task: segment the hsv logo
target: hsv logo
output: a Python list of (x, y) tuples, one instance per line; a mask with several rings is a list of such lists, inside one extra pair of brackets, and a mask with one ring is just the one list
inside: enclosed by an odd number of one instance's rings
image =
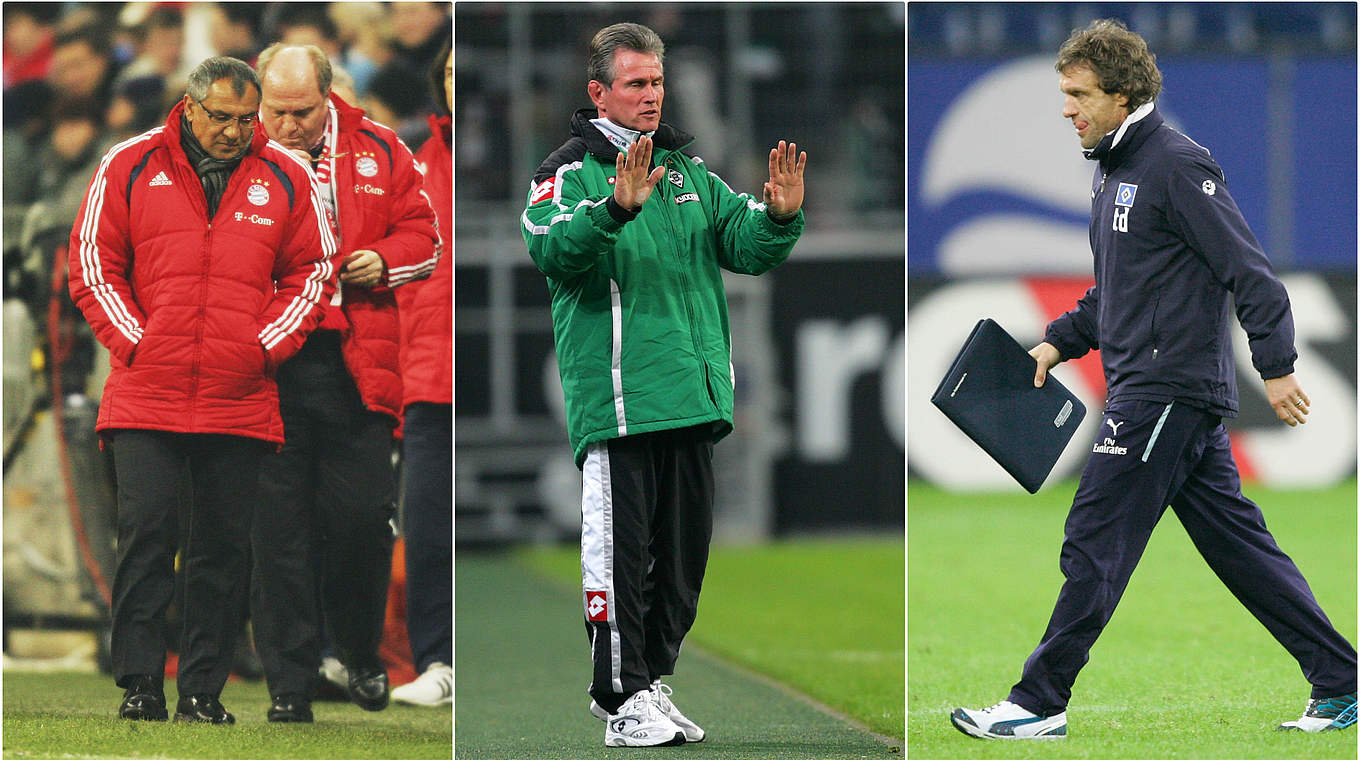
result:
[(589, 621), (603, 622), (608, 620), (608, 591), (586, 591), (586, 607)]
[(167, 176), (164, 171), (160, 171), (147, 185), (151, 187), (164, 186), (169, 186), (173, 184)]
[(537, 185), (533, 190), (530, 197), (530, 203), (531, 205), (539, 202), (554, 195), (557, 182), (557, 177), (554, 176), (545, 180)]
[(1114, 200), (1115, 207), (1112, 227), (1115, 232), (1127, 232), (1129, 214), (1134, 202), (1138, 186), (1134, 184), (1120, 182)]

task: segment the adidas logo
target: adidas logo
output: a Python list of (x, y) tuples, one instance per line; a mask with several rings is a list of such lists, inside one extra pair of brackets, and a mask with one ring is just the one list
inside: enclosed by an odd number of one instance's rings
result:
[(149, 187), (164, 186), (169, 186), (173, 184), (164, 171), (160, 171), (149, 183)]

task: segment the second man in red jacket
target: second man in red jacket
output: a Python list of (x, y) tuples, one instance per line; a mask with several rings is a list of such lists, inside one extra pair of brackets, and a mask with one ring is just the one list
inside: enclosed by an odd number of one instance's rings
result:
[(365, 710), (382, 710), (389, 700), (388, 679), (378, 654), (390, 567), (396, 492), (392, 460), (394, 431), (401, 417), (402, 389), (398, 360), (399, 325), (394, 288), (430, 276), (440, 256), (441, 244), (433, 210), (411, 152), (391, 129), (375, 122), (331, 92), (331, 66), (319, 48), (275, 44), (261, 54), (256, 65), (262, 85), (261, 122), (270, 138), (309, 160), (336, 230), (339, 285), (320, 327), (276, 374), (286, 438), (281, 451), (267, 458), (261, 468), (261, 493), (252, 536), (254, 555), (251, 607), (255, 638), (273, 702), (267, 717), (272, 722), (312, 722), (308, 687), (321, 662), (321, 621), (348, 673), (349, 698)]

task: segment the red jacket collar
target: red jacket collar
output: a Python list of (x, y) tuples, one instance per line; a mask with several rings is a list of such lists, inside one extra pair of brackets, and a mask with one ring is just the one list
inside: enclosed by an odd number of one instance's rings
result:
[(337, 94), (333, 90), (330, 95), (330, 101), (337, 111), (340, 121), (339, 127), (341, 131), (352, 130), (358, 128), (366, 113), (363, 109), (349, 104)]
[(451, 116), (434, 114), (433, 113), (428, 115), (427, 119), (430, 129), (432, 137), (440, 139), (445, 146), (451, 145)]

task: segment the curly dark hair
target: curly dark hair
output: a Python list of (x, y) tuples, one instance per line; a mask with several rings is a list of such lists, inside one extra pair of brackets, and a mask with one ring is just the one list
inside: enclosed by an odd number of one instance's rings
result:
[(1156, 56), (1149, 49), (1144, 39), (1136, 33), (1129, 30), (1122, 21), (1115, 19), (1098, 19), (1082, 29), (1075, 29), (1059, 50), (1054, 68), (1060, 73), (1072, 66), (1088, 66), (1097, 76), (1102, 90), (1109, 94), (1119, 93), (1129, 97), (1128, 107), (1130, 111), (1155, 100), (1161, 90), (1162, 76), (1156, 64)]

